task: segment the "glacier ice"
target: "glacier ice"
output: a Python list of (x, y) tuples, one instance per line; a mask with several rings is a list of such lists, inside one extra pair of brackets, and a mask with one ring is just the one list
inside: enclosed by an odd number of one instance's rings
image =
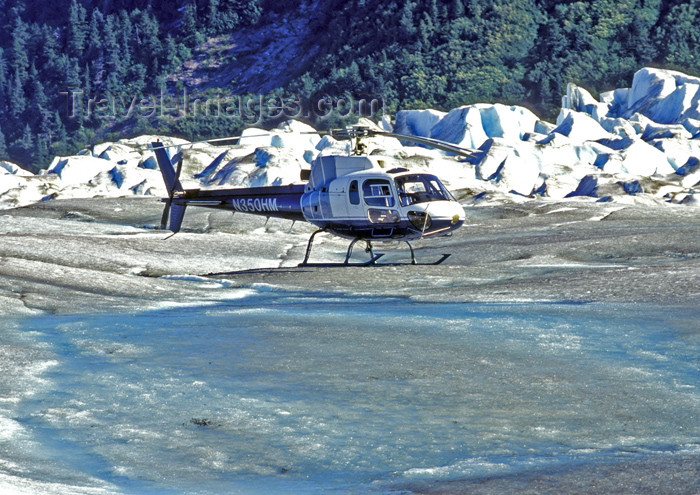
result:
[[(630, 193), (630, 188), (616, 187), (609, 199), (627, 202), (631, 199), (665, 203), (693, 197), (696, 189), (695, 173), (674, 173), (700, 160), (700, 79), (670, 70), (643, 68), (634, 75), (632, 86), (601, 93), (597, 101), (588, 90), (569, 83), (556, 124), (544, 121), (525, 107), (482, 103), (462, 106), (446, 112), (431, 109), (398, 111), (392, 124), (385, 115), (380, 128), (402, 134), (434, 138), (472, 149), (481, 149), (483, 153), (466, 161), (440, 152), (417, 148), (411, 143), (385, 137), (367, 139), (368, 152), (383, 155), (384, 164), (438, 170), (442, 179), (453, 188), (465, 188), (475, 193), (497, 193), (497, 197), (538, 196), (560, 199), (580, 190), (582, 180), (589, 176), (597, 180), (613, 174), (620, 183), (657, 181), (657, 186)], [(248, 128), (236, 146), (222, 147), (164, 136), (144, 136), (99, 144), (72, 156), (56, 157), (46, 171), (35, 175), (9, 162), (0, 162), (0, 208), (9, 208), (54, 198), (141, 195), (165, 195), (165, 189), (148, 145), (158, 139), (170, 147), (171, 154), (184, 153), (182, 180), (185, 187), (258, 186), (299, 182), (299, 172), (320, 155), (348, 153), (348, 143), (316, 134), (310, 125), (292, 119), (271, 130)], [(360, 124), (378, 127), (365, 118)]]

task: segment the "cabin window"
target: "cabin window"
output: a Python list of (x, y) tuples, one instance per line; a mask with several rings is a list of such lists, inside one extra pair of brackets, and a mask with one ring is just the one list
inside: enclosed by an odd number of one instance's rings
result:
[(355, 205), (359, 205), (360, 201), (358, 182), (357, 180), (352, 180), (349, 186), (349, 200), (351, 204)]
[(407, 175), (396, 178), (395, 181), (400, 201), (402, 206), (407, 206), (413, 204), (434, 201), (442, 201), (454, 199), (437, 177), (427, 174), (414, 174), (412, 175)]
[(388, 180), (382, 179), (368, 179), (363, 182), (363, 194), (366, 204), (370, 206), (393, 207), (395, 202), (390, 183)]

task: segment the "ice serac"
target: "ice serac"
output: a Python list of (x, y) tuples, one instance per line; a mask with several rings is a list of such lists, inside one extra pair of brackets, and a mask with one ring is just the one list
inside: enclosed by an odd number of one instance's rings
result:
[(425, 110), (402, 110), (397, 112), (395, 118), (395, 123), (393, 127), (393, 132), (411, 136), (430, 137), (430, 133), (433, 126), (437, 124), (447, 113), (430, 109)]
[(523, 143), (516, 148), (515, 152), (507, 156), (503, 162), (500, 171), (500, 179), (507, 191), (524, 196), (529, 196), (542, 185), (543, 181), (540, 176), (540, 168), (538, 163), (534, 158), (535, 154), (529, 150), (523, 150), (523, 146), (530, 143)]
[(498, 139), (487, 139), (479, 149), (483, 152), (482, 158), (476, 165), (476, 174), (477, 178), (486, 181), (495, 179), (503, 164), (506, 158), (513, 153), (513, 147), (508, 143)]
[(644, 141), (651, 141), (657, 139), (691, 139), (692, 137), (691, 133), (681, 124), (668, 124), (648, 123), (641, 136)]
[(59, 157), (55, 158), (47, 173), (58, 175), (64, 184), (86, 184), (92, 179), (102, 172), (106, 172), (114, 168), (114, 163), (110, 161), (90, 156), (79, 156)]
[(684, 188), (691, 188), (700, 185), (700, 160), (693, 157), (682, 167), (679, 168), (676, 172), (681, 178), (681, 186)]
[(302, 153), (307, 150), (314, 150), (322, 138), (313, 127), (305, 123), (294, 120), (289, 120), (280, 124), (276, 129), (272, 130), (272, 138), (271, 142), (272, 146), (291, 148), (299, 150)]
[(10, 174), (20, 176), (32, 176), (32, 173), (15, 164), (11, 162), (5, 161), (0, 161), (0, 174)]
[(300, 170), (308, 166), (305, 160), (293, 149), (269, 146), (256, 148), (251, 153), (241, 156), (235, 157), (229, 160), (218, 159), (205, 169), (206, 172), (198, 176), (203, 185), (210, 186), (241, 187), (259, 187), (271, 185), (284, 185), (299, 182)]
[(650, 143), (662, 152), (673, 169), (677, 172), (689, 163), (689, 161), (698, 161), (700, 154), (700, 140), (692, 140), (676, 138), (674, 139), (662, 139), (654, 141)]
[(652, 107), (658, 106), (658, 103), (674, 92), (676, 88), (675, 74), (670, 71), (659, 70), (648, 68), (644, 68), (635, 73), (633, 80), (632, 86), (629, 91), (625, 109), (622, 116), (629, 118), (635, 113), (640, 113), (645, 115), (649, 114)]
[(567, 197), (586, 196), (593, 197), (597, 197), (598, 183), (598, 178), (593, 175), (587, 175), (581, 179), (575, 190), (570, 193), (565, 196)]
[(697, 119), (700, 115), (698, 107), (700, 79), (675, 71), (650, 68), (644, 68), (635, 73), (632, 85), (628, 93), (626, 102), (618, 110), (618, 115), (625, 118), (629, 118), (636, 113), (642, 114), (658, 123), (665, 124), (679, 123), (683, 120), (689, 118)]
[(266, 130), (258, 128), (246, 128), (241, 134), (239, 142), (240, 146), (251, 147), (270, 146), (272, 143), (272, 135)]
[(553, 132), (561, 134), (568, 137), (572, 142), (578, 144), (587, 141), (595, 141), (601, 139), (613, 139), (616, 137), (607, 131), (592, 117), (586, 113), (578, 112), (568, 109), (562, 108), (557, 120), (557, 126)]
[(526, 108), (518, 106), (508, 106), (500, 104), (475, 104), (456, 108), (452, 110), (433, 126), (428, 137), (445, 141), (469, 148), (477, 148), (490, 138), (501, 138), (511, 141), (523, 140), (526, 134), (534, 132), (539, 119), (536, 115)]
[(602, 101), (598, 101), (586, 90), (570, 82), (567, 86), (567, 94), (562, 99), (562, 109), (567, 109), (588, 114), (594, 119), (599, 122), (608, 114), (611, 102)]
[(481, 106), (479, 110), (482, 116), (482, 123), (486, 134), (490, 137), (498, 137), (514, 141), (518, 140), (522, 140), (526, 133), (533, 132), (539, 119), (532, 111), (520, 106), (508, 106), (500, 104)]
[(478, 148), (489, 138), (482, 124), (482, 116), (477, 105), (470, 105), (457, 108), (452, 110), (433, 126), (427, 136), (425, 136), (444, 141), (468, 148)]
[(141, 160), (140, 154), (131, 147), (120, 143), (112, 143), (97, 155), (96, 148), (93, 152), (97, 157), (107, 160), (124, 164), (138, 164)]
[(643, 176), (651, 176), (657, 173), (662, 174), (674, 173), (674, 170), (666, 158), (665, 154), (658, 149), (641, 140), (637, 140), (621, 153), (622, 157), (622, 171), (628, 174)]

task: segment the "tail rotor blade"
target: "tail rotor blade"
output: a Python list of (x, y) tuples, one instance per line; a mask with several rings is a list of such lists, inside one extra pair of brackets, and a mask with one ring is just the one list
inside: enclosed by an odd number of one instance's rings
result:
[(183, 161), (184, 157), (182, 153), (178, 153), (174, 158), (178, 159), (177, 163), (176, 174), (176, 182), (178, 182), (182, 169)]
[(165, 205), (161, 219), (161, 229), (164, 230), (167, 228), (170, 212), (176, 188), (179, 183), (179, 177), (181, 173), (183, 162), (183, 157), (182, 153), (178, 153), (174, 158), (178, 158), (175, 180), (173, 187), (169, 188), (168, 193), (168, 197), (165, 203)]
[(172, 200), (173, 199), (169, 198), (166, 201), (165, 206), (163, 211), (161, 219), (160, 228), (161, 230), (165, 230), (167, 227)]

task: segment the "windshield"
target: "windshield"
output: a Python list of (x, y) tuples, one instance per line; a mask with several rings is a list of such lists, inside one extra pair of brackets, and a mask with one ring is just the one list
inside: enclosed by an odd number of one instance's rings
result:
[(453, 198), (437, 177), (427, 174), (413, 174), (397, 177), (395, 181), (400, 201), (402, 206), (407, 206), (412, 204), (432, 201), (447, 200), (452, 200)]

